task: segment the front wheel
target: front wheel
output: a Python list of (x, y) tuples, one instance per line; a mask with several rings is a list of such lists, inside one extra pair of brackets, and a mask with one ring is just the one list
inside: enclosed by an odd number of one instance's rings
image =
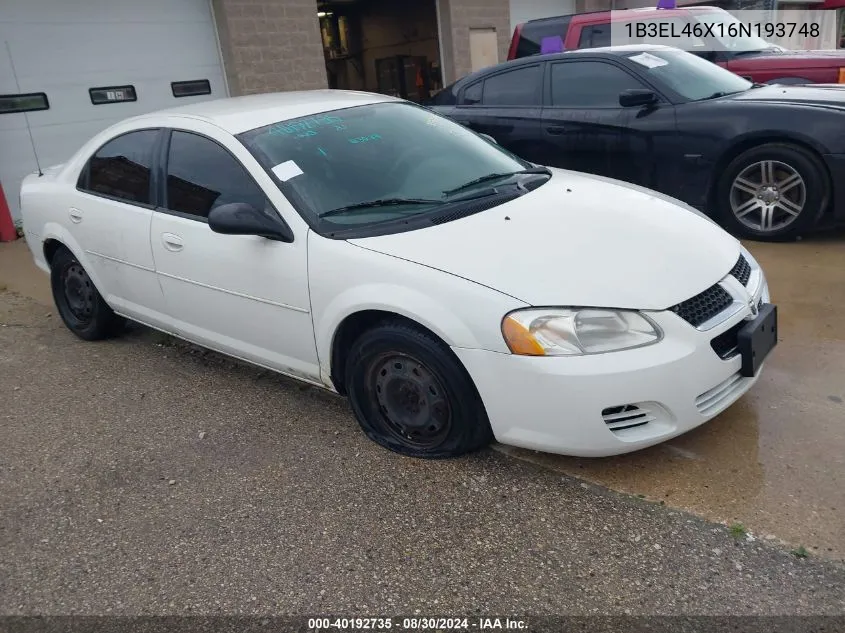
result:
[(388, 322), (364, 333), (353, 345), (346, 364), (346, 386), (352, 408), (360, 425), (370, 439), (395, 452), (420, 458), (441, 458), (457, 456), (486, 446), (492, 439), (492, 432), (480, 396), (466, 371), (443, 343), (421, 329), (399, 322)]
[(124, 319), (114, 313), (104, 300), (94, 285), (85, 269), (73, 254), (65, 247), (60, 247), (53, 256), (51, 264), (51, 287), (54, 300), (60, 316), (67, 327), (80, 338), (90, 341), (103, 339), (117, 334), (125, 323)]
[(769, 143), (748, 150), (734, 159), (724, 171), (717, 186), (716, 197), (717, 211), (726, 229), (742, 237), (766, 241), (773, 241), (794, 238), (812, 226), (822, 213), (827, 202), (829, 188), (824, 168), (819, 159), (806, 150), (789, 144)]

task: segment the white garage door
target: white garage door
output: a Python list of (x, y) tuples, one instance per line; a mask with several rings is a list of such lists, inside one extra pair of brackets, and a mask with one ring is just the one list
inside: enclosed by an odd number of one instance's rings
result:
[[(0, 0), (0, 179), (14, 218), (18, 216), (18, 189), (23, 176), (36, 170), (35, 155), (43, 168), (64, 161), (95, 133), (126, 117), (188, 102), (227, 96), (210, 0)], [(45, 93), (50, 108), (22, 113), (8, 113), (23, 102), (9, 96), (32, 93)], [(26, 99), (27, 106), (39, 105), (40, 96)], [(211, 94), (195, 94), (206, 91), (206, 81)], [(174, 91), (190, 95), (174, 97)], [(92, 94), (91, 89), (108, 88)]]

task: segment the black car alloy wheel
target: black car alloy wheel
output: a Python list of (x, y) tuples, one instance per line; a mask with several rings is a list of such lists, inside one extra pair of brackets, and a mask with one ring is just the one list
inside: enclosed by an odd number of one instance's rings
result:
[(773, 160), (764, 160), (750, 164), (734, 178), (731, 190), (730, 202), (732, 211), (739, 221), (755, 231), (768, 232), (784, 229), (798, 218), (804, 209), (807, 199), (807, 186), (800, 173), (793, 167), (785, 162)]

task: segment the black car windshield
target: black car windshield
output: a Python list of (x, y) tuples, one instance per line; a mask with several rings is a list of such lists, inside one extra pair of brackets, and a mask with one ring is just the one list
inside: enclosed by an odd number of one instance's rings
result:
[(753, 83), (717, 65), (685, 51), (677, 49), (653, 49), (645, 51), (624, 54), (629, 60), (639, 65), (641, 70), (679, 95), (685, 100), (696, 101), (745, 91), (751, 88)]
[[(507, 174), (529, 169), (531, 165), (459, 124), (419, 106), (405, 102), (382, 102), (329, 111), (312, 116), (283, 121), (241, 134), (239, 138), (268, 171), (272, 172), (311, 220), (343, 225), (350, 228), (402, 219), (429, 212), (451, 200), (449, 192), (481, 178), (478, 186), (491, 186), (484, 177), (494, 174)], [(471, 191), (461, 191), (461, 195), (472, 195)]]

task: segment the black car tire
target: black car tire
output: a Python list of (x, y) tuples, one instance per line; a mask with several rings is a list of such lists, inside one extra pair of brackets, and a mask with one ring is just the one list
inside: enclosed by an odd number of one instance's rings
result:
[[(715, 195), (715, 211), (725, 228), (732, 233), (740, 237), (761, 241), (782, 241), (796, 238), (813, 226), (823, 213), (829, 199), (829, 182), (822, 162), (812, 153), (800, 147), (785, 143), (768, 143), (747, 150), (732, 160), (724, 170), (717, 183)], [(783, 227), (766, 230), (756, 229), (747, 225), (737, 218), (731, 206), (731, 192), (736, 178), (748, 167), (764, 161), (774, 161), (787, 166), (796, 172), (803, 180), (805, 192), (804, 204), (797, 216)]]
[(493, 435), (482, 401), (468, 373), (445, 344), (424, 330), (399, 321), (388, 321), (363, 333), (352, 346), (345, 365), (346, 389), (354, 414), (369, 439), (390, 450), (408, 456), (432, 459), (454, 457), (482, 448), (491, 442)]
[(106, 303), (94, 285), (84, 268), (70, 250), (63, 246), (54, 253), (51, 263), (51, 288), (55, 304), (62, 320), (69, 330), (83, 340), (92, 341), (113, 337), (120, 332), (125, 324), (125, 319), (115, 314)]

